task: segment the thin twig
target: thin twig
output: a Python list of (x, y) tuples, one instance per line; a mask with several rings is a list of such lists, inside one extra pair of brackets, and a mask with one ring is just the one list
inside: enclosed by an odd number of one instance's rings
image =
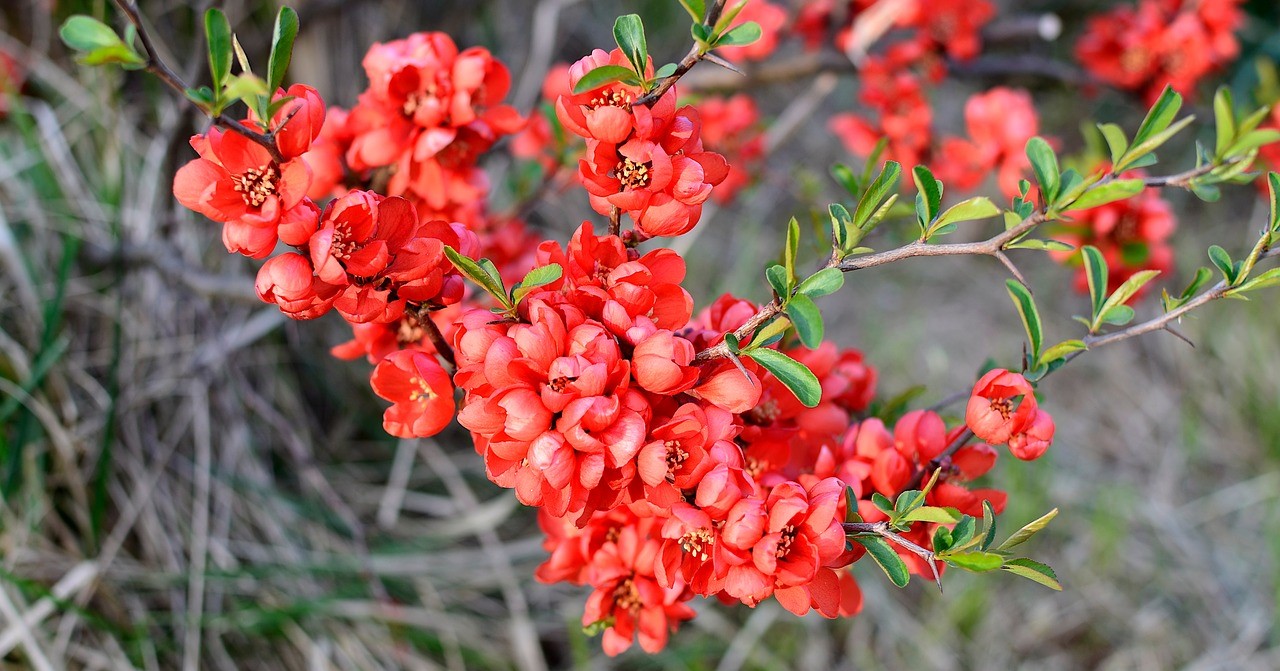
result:
[(938, 571), (936, 557), (934, 552), (911, 541), (893, 531), (887, 522), (866, 523), (862, 522), (846, 522), (842, 525), (846, 534), (857, 534), (864, 533), (877, 535), (892, 543), (904, 548), (922, 558), (930, 566), (934, 580), (940, 591), (942, 588), (941, 578)]
[[(695, 43), (683, 59), (678, 63), (675, 71), (670, 75), (662, 79), (654, 89), (635, 101), (632, 105), (642, 105), (651, 106), (665, 94), (682, 77), (692, 69), (695, 65), (706, 57), (709, 51), (704, 51), (702, 45)], [(727, 0), (713, 0), (706, 12), (703, 25), (714, 26), (719, 19)]]
[[(142, 20), (136, 4), (128, 0), (113, 0), (115, 4), (134, 26), (145, 53), (146, 61), (144, 69), (157, 77), (183, 99), (196, 104), (187, 97), (186, 92), (190, 87), (161, 59), (150, 34)], [(200, 111), (210, 117), (212, 123), (242, 135), (267, 149), (275, 163), (286, 163), (271, 135), (256, 132), (239, 121), (223, 114), (212, 115), (206, 110), (196, 105)]]
[(439, 355), (448, 363), (450, 367), (456, 370), (457, 367), (455, 355), (451, 346), (448, 341), (428, 313), (423, 312), (418, 316), (418, 320), (421, 324), (429, 340), (432, 344)]

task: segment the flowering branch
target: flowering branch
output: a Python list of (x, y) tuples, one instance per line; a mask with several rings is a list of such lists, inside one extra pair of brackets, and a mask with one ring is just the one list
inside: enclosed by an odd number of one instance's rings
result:
[[(154, 75), (184, 99), (190, 101), (186, 93), (190, 87), (161, 59), (150, 34), (143, 22), (136, 4), (130, 0), (113, 0), (115, 4), (135, 28), (145, 53), (146, 61), (142, 68)], [(265, 148), (277, 163), (286, 162), (271, 135), (257, 132), (235, 119), (222, 114), (212, 115), (198, 105), (194, 105), (209, 117), (212, 123), (240, 134)]]
[[(711, 50), (703, 44), (696, 41), (684, 58), (680, 61), (672, 74), (660, 80), (655, 88), (637, 100), (632, 104), (651, 106), (699, 62), (707, 57)], [(703, 25), (714, 26), (719, 19), (727, 0), (714, 0), (707, 8)]]

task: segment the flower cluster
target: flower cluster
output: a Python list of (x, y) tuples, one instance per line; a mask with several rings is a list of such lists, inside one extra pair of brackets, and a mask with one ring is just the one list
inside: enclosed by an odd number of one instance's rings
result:
[(1224, 66), (1238, 55), (1240, 47), (1234, 33), (1243, 23), (1242, 0), (1139, 0), (1136, 6), (1122, 6), (1091, 18), (1086, 32), (1076, 45), (1077, 57), (1089, 72), (1102, 81), (1120, 88), (1141, 93), (1149, 102), (1155, 100), (1167, 83), (1183, 94), (1191, 94), (1201, 79)]
[[(644, 237), (684, 235), (695, 226), (713, 187), (725, 180), (729, 168), (723, 156), (703, 149), (699, 114), (691, 105), (677, 109), (675, 87), (670, 88), (650, 106), (636, 103), (646, 93), (642, 88), (614, 81), (584, 92), (559, 96), (556, 105), (557, 117), (566, 130), (587, 140), (587, 148), (579, 168), (579, 177), (590, 197), (591, 206), (598, 213), (615, 217), (626, 213), (635, 223), (637, 235)], [(568, 73), (571, 91), (588, 72), (605, 65), (626, 67), (627, 59), (619, 48), (607, 53), (600, 49), (574, 64)]]

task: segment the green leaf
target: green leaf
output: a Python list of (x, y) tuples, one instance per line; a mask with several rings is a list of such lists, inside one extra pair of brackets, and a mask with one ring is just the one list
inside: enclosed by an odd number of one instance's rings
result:
[(648, 61), (647, 43), (641, 18), (636, 14), (629, 14), (618, 17), (615, 22), (613, 31), (616, 42), (633, 67), (636, 74), (642, 78), (644, 77)]
[(1211, 184), (1207, 184), (1197, 181), (1192, 181), (1190, 185), (1194, 195), (1206, 202), (1217, 202), (1221, 197), (1221, 191), (1218, 186)]
[(1270, 208), (1270, 230), (1273, 232), (1280, 232), (1280, 175), (1276, 172), (1269, 172), (1267, 175), (1267, 180)]
[(929, 230), (929, 225), (939, 214), (943, 191), (943, 185), (937, 180), (926, 166), (918, 165), (913, 170), (913, 179), (917, 190), (916, 209), (918, 222), (923, 233)]
[(1208, 249), (1208, 255), (1212, 263), (1223, 275), (1229, 285), (1235, 283), (1235, 266), (1228, 252), (1220, 246), (1214, 245)]
[(922, 522), (944, 524), (952, 524), (958, 522), (961, 517), (959, 511), (953, 508), (946, 507), (924, 506), (910, 512), (901, 519), (902, 522)]
[(780, 340), (785, 332), (791, 325), (790, 319), (783, 317), (775, 317), (759, 329), (755, 333), (751, 341), (745, 349), (753, 349), (766, 347)]
[(1086, 273), (1086, 277), (1092, 304), (1092, 321), (1095, 325), (1101, 317), (1102, 306), (1105, 302), (1107, 291), (1108, 268), (1105, 258), (1099, 249), (1093, 246), (1086, 246), (1081, 249)]
[(1032, 238), (1027, 238), (1005, 245), (1005, 249), (1027, 249), (1045, 251), (1062, 251), (1067, 252), (1074, 251), (1075, 247), (1067, 243), (1056, 240), (1043, 240)]
[(954, 205), (945, 211), (936, 221), (935, 227), (940, 227), (945, 224), (985, 219), (999, 215), (1001, 210), (989, 199), (984, 197), (973, 197)]
[(1230, 146), (1225, 151), (1224, 158), (1231, 158), (1246, 154), (1252, 150), (1262, 146), (1280, 141), (1280, 130), (1274, 129), (1263, 129), (1249, 132), (1242, 135)]
[(837, 163), (831, 167), (830, 172), (835, 181), (852, 195), (856, 196), (860, 195), (861, 191), (858, 178), (849, 167), (843, 164)]
[(512, 290), (512, 304), (517, 305), (530, 293), (537, 288), (554, 282), (562, 278), (563, 270), (559, 264), (553, 263), (542, 266), (530, 270)]
[(1115, 307), (1123, 305), (1144, 286), (1161, 272), (1157, 270), (1144, 270), (1136, 273), (1131, 276), (1115, 290), (1103, 305), (1101, 310), (1102, 314), (1107, 314)]
[(1075, 170), (1070, 168), (1062, 172), (1058, 192), (1056, 198), (1056, 206), (1060, 208), (1066, 208), (1083, 194), (1087, 188), (1101, 177), (1091, 177), (1088, 182)]
[(872, 494), (872, 503), (882, 512), (888, 515), (892, 515), (895, 510), (894, 504), (890, 499), (877, 492)]
[(1060, 184), (1060, 176), (1057, 158), (1053, 150), (1043, 138), (1037, 136), (1030, 139), (1026, 145), (1026, 153), (1042, 193), (1043, 200), (1046, 205), (1055, 203)]
[(910, 576), (905, 562), (898, 554), (884, 539), (877, 536), (854, 536), (853, 540), (864, 546), (869, 554), (894, 585), (900, 588), (908, 584)]
[(899, 494), (895, 502), (893, 516), (895, 517), (907, 514), (921, 507), (925, 500), (925, 492), (918, 490), (908, 490)]
[(73, 50), (87, 52), (97, 49), (124, 43), (113, 29), (102, 22), (89, 16), (79, 15), (73, 15), (67, 19), (59, 29), (59, 34), (64, 43)]
[(1181, 298), (1185, 300), (1194, 296), (1212, 277), (1212, 271), (1205, 267), (1198, 267), (1192, 280), (1182, 293)]
[(1135, 139), (1135, 144), (1129, 149), (1129, 157), (1125, 159), (1123, 169), (1143, 167), (1150, 164), (1141, 161), (1161, 146), (1168, 140), (1194, 121), (1195, 116), (1189, 116), (1180, 120), (1164, 130), (1140, 142)]
[(1030, 559), (1020, 558), (1010, 560), (1000, 568), (1011, 573), (1031, 580), (1056, 591), (1062, 591), (1062, 587), (1056, 577), (1056, 573), (1048, 566)]
[(844, 273), (837, 268), (829, 267), (818, 271), (800, 283), (796, 290), (798, 294), (802, 294), (814, 298), (828, 295), (838, 291), (844, 284)]
[(1056, 507), (1048, 513), (1024, 526), (1012, 535), (997, 548), (996, 552), (1005, 552), (1027, 541), (1046, 526), (1058, 513), (1058, 509)]
[(1126, 305), (1118, 305), (1105, 310), (1101, 315), (1101, 323), (1122, 326), (1128, 323), (1134, 318), (1135, 312), (1132, 308)]
[(972, 517), (966, 515), (961, 517), (952, 530), (952, 535), (953, 543), (957, 545), (968, 543), (973, 538), (976, 524), (976, 520)]
[(299, 20), (296, 11), (287, 6), (282, 6), (277, 14), (273, 30), (271, 50), (268, 65), (268, 75), (267, 80), (269, 91), (273, 94), (278, 89), (282, 87), (286, 73), (291, 61), (294, 43), (299, 29)]
[(798, 293), (785, 302), (784, 310), (794, 325), (802, 343), (806, 348), (815, 349), (821, 345), (824, 335), (824, 326), (821, 312), (811, 298), (804, 294)]
[(786, 270), (781, 264), (771, 264), (766, 270), (766, 278), (776, 294), (781, 298), (785, 299), (791, 295), (791, 283)]
[(1048, 363), (1060, 359), (1073, 352), (1077, 351), (1086, 350), (1087, 346), (1083, 340), (1075, 339), (1071, 339), (1059, 343), (1048, 348), (1041, 356), (1041, 362)]
[(1136, 146), (1166, 130), (1176, 116), (1182, 104), (1182, 96), (1175, 91), (1167, 84), (1160, 96), (1149, 111), (1134, 137), (1133, 144)]
[(759, 363), (789, 389), (804, 406), (813, 408), (821, 401), (821, 387), (815, 375), (803, 364), (780, 352), (769, 349), (757, 349), (745, 352), (746, 355)]
[(797, 278), (795, 270), (799, 247), (799, 239), (800, 233), (798, 221), (793, 216), (788, 223), (787, 234), (784, 251), (784, 266), (787, 272), (788, 286), (793, 286)]
[(1273, 286), (1280, 285), (1280, 268), (1272, 268), (1248, 280), (1230, 292), (1232, 294), (1238, 294)]
[(1219, 158), (1224, 157), (1228, 148), (1235, 140), (1237, 136), (1236, 121), (1234, 106), (1230, 90), (1225, 85), (1219, 87), (1215, 95), (1213, 103), (1215, 118), (1216, 140), (1216, 148), (1215, 155)]
[(634, 73), (629, 69), (619, 65), (602, 65), (588, 72), (578, 81), (573, 90), (575, 94), (585, 93), (605, 85), (632, 77)]
[(844, 494), (845, 496), (845, 512), (844, 521), (849, 522), (857, 521), (861, 519), (859, 515), (857, 506), (858, 498), (855, 492), (851, 486), (846, 485)]
[(511, 308), (507, 294), (500, 281), (496, 283), (484, 266), (446, 245), (444, 251), (447, 258), (461, 273), (495, 298), (506, 307)]
[(225, 82), (225, 86), (223, 90), (223, 101), (228, 103), (232, 101), (249, 99), (254, 97), (267, 95), (266, 83), (258, 77), (248, 73), (238, 75)]
[(980, 548), (984, 551), (988, 549), (994, 541), (996, 529), (996, 516), (990, 502), (984, 499), (983, 504), (984, 533)]
[(705, 13), (705, 5), (704, 0), (680, 0), (681, 6), (688, 12), (695, 24), (700, 24), (704, 21)]
[(940, 553), (945, 552), (953, 546), (954, 542), (951, 531), (946, 526), (939, 526), (934, 529), (932, 547), (935, 552)]
[(843, 251), (858, 243), (863, 236), (861, 231), (854, 226), (852, 216), (844, 206), (839, 204), (831, 204), (828, 208), (831, 220), (833, 245), (836, 250)]
[(82, 63), (93, 66), (112, 64), (117, 64), (127, 69), (134, 69), (144, 66), (146, 62), (133, 48), (121, 42), (115, 45), (97, 48), (82, 55), (78, 60)]
[(1142, 192), (1145, 187), (1144, 181), (1140, 179), (1125, 179), (1112, 181), (1093, 187), (1086, 191), (1072, 202), (1063, 206), (1078, 210), (1085, 210), (1132, 197)]
[(729, 352), (734, 355), (737, 355), (741, 353), (740, 343), (737, 336), (732, 332), (724, 334), (724, 342)]
[(678, 65), (674, 63), (667, 63), (658, 69), (654, 74), (654, 79), (657, 80), (664, 79), (673, 75), (678, 70)]
[(230, 74), (232, 59), (232, 35), (229, 21), (224, 12), (217, 8), (209, 8), (205, 14), (205, 28), (207, 43), (208, 57), (213, 89), (218, 92), (222, 89)]
[(1041, 320), (1032, 295), (1028, 288), (1016, 280), (1011, 279), (1006, 281), (1008, 291), (1021, 317), (1028, 336), (1033, 361), (1039, 361), (1043, 335)]
[(854, 213), (853, 219), (856, 227), (866, 232), (870, 230), (872, 217), (880, 210), (882, 205), (888, 197), (896, 191), (901, 174), (901, 165), (894, 161), (888, 161), (859, 201)]
[(732, 46), (745, 46), (756, 42), (762, 37), (762, 30), (760, 25), (753, 21), (748, 21), (735, 27), (720, 37), (716, 42), (715, 47)]
[(1111, 161), (1113, 166), (1117, 164), (1128, 148), (1128, 142), (1122, 128), (1116, 124), (1112, 123), (1097, 124), (1107, 144), (1110, 152)]
[(979, 551), (956, 554), (949, 554), (944, 558), (948, 563), (972, 572), (988, 572), (1000, 569), (1004, 562), (1002, 556), (992, 553)]

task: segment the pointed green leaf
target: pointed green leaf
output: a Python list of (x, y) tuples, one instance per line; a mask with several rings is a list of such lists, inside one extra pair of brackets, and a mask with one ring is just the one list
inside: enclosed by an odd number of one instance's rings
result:
[(879, 174), (869, 187), (860, 200), (855, 210), (853, 219), (856, 227), (864, 231), (869, 231), (868, 223), (877, 212), (888, 197), (896, 191), (901, 173), (901, 165), (894, 161), (888, 161), (884, 165)]
[(1248, 280), (1229, 293), (1238, 294), (1278, 285), (1280, 285), (1280, 268), (1272, 268)]
[(786, 269), (780, 264), (771, 264), (766, 270), (766, 277), (774, 292), (780, 297), (784, 299), (790, 296), (791, 292), (791, 284), (787, 275)]
[(985, 551), (991, 546), (994, 541), (996, 530), (996, 516), (990, 502), (984, 499), (983, 504), (984, 534), (980, 548)]
[(1097, 181), (1098, 177), (1092, 177), (1087, 181), (1076, 170), (1069, 168), (1061, 173), (1059, 187), (1055, 201), (1058, 207), (1065, 208), (1071, 203), (1075, 202), (1084, 192), (1090, 186)]
[(1026, 145), (1026, 154), (1031, 164), (1045, 204), (1050, 204), (1055, 202), (1059, 191), (1060, 181), (1059, 167), (1056, 155), (1047, 142), (1039, 136), (1029, 139)]
[(798, 292), (785, 303), (784, 310), (794, 325), (802, 343), (806, 348), (815, 349), (821, 345), (824, 335), (824, 324), (820, 310), (809, 296)]
[(753, 21), (747, 21), (730, 30), (719, 38), (716, 42), (716, 47), (731, 46), (743, 46), (752, 44), (758, 41), (762, 35), (762, 30), (760, 25)]
[(1122, 326), (1129, 323), (1134, 318), (1135, 312), (1132, 308), (1126, 305), (1118, 305), (1105, 310), (1101, 315), (1101, 323)]
[(1181, 298), (1185, 300), (1194, 296), (1212, 277), (1212, 271), (1205, 267), (1198, 267), (1192, 280), (1182, 293)]
[(954, 541), (950, 530), (944, 526), (939, 526), (934, 529), (932, 547), (935, 552), (940, 553), (944, 553), (954, 545)]
[(1120, 159), (1128, 148), (1128, 142), (1124, 132), (1118, 124), (1110, 123), (1106, 123), (1097, 125), (1104, 137), (1108, 146), (1113, 166), (1119, 163)]
[(843, 164), (837, 163), (831, 167), (830, 172), (835, 181), (852, 195), (857, 196), (861, 194), (858, 178), (849, 167)]
[(796, 261), (798, 256), (800, 231), (798, 222), (796, 218), (792, 217), (788, 224), (787, 234), (784, 252), (784, 266), (787, 272), (788, 286), (793, 286), (797, 278), (796, 271)]
[(1027, 541), (1046, 526), (1059, 512), (1056, 507), (1048, 513), (1024, 526), (1012, 535), (997, 548), (996, 552), (1005, 552)]
[(1000, 214), (1000, 209), (990, 199), (983, 197), (975, 197), (963, 201), (947, 209), (937, 220), (935, 226), (941, 226), (945, 224), (986, 219)]
[(1144, 270), (1133, 274), (1112, 293), (1102, 307), (1102, 313), (1106, 314), (1113, 308), (1124, 304), (1145, 285), (1161, 273), (1157, 270)]
[(1155, 162), (1152, 158), (1149, 163), (1145, 161), (1149, 155), (1188, 125), (1194, 121), (1195, 116), (1189, 116), (1179, 120), (1171, 126), (1160, 132), (1142, 141), (1135, 140), (1135, 144), (1130, 148), (1128, 157), (1124, 160), (1122, 169), (1129, 169), (1143, 167)]
[(678, 65), (674, 63), (667, 63), (660, 67), (654, 74), (653, 80), (660, 80), (672, 76), (678, 69)]
[(1236, 141), (1225, 150), (1224, 158), (1231, 158), (1243, 155), (1257, 148), (1280, 141), (1280, 130), (1274, 129), (1263, 129), (1249, 132), (1238, 137)]
[(1056, 591), (1062, 591), (1062, 587), (1056, 577), (1056, 573), (1048, 566), (1030, 559), (1020, 558), (1009, 560), (1001, 568), (1006, 571), (1031, 580)]
[(860, 520), (857, 507), (858, 497), (851, 486), (846, 485), (844, 493), (845, 503), (845, 511), (844, 522), (854, 522)]
[(1112, 181), (1090, 188), (1068, 205), (1063, 205), (1074, 210), (1085, 210), (1132, 197), (1142, 192), (1145, 188), (1145, 182), (1140, 179), (1125, 179)]
[(705, 13), (705, 5), (704, 0), (679, 0), (682, 6), (691, 17), (694, 23), (700, 24), (704, 21)]
[(1092, 320), (1096, 325), (1101, 317), (1102, 306), (1105, 302), (1107, 291), (1108, 268), (1105, 258), (1099, 249), (1093, 246), (1086, 246), (1081, 249), (1086, 272), (1086, 277), (1092, 304)]
[(877, 492), (872, 494), (872, 504), (887, 515), (891, 515), (894, 513), (895, 509), (894, 503), (882, 494)]
[(1280, 232), (1280, 174), (1274, 171), (1267, 174), (1267, 180), (1270, 208), (1270, 229), (1273, 233)]
[(1026, 238), (1010, 244), (1005, 245), (1005, 249), (1027, 249), (1045, 251), (1062, 251), (1067, 252), (1074, 251), (1075, 247), (1062, 241), (1054, 240), (1043, 240), (1032, 238)]
[(829, 208), (832, 230), (833, 247), (837, 250), (845, 250), (860, 241), (863, 233), (854, 226), (852, 217), (846, 208), (839, 204), (830, 204)]
[(1039, 360), (1043, 336), (1041, 320), (1031, 293), (1025, 286), (1016, 280), (1011, 279), (1006, 281), (1008, 291), (1018, 311), (1028, 335), (1033, 361)]
[(1071, 339), (1059, 343), (1047, 349), (1043, 354), (1041, 358), (1041, 362), (1048, 363), (1060, 359), (1073, 352), (1077, 351), (1086, 350), (1087, 346), (1083, 340), (1075, 339)]
[(796, 290), (798, 294), (802, 294), (814, 298), (831, 294), (837, 291), (844, 285), (844, 273), (837, 268), (830, 267), (822, 269), (800, 283)]
[(295, 39), (299, 29), (299, 20), (296, 11), (287, 6), (282, 6), (278, 12), (273, 29), (271, 49), (268, 64), (268, 71), (267, 84), (271, 93), (282, 87), (292, 56)]
[(647, 43), (641, 18), (635, 14), (628, 14), (617, 18), (614, 25), (614, 36), (617, 44), (632, 65), (636, 74), (643, 79), (647, 67), (648, 59)]
[(529, 271), (524, 277), (512, 290), (512, 303), (517, 305), (530, 293), (535, 289), (557, 281), (562, 277), (563, 269), (559, 264), (552, 263), (547, 265), (535, 268)]
[(1004, 562), (1002, 556), (992, 553), (979, 551), (956, 554), (950, 554), (945, 557), (947, 563), (972, 572), (989, 572), (999, 569)]
[(792, 325), (788, 317), (782, 316), (773, 319), (756, 331), (751, 341), (745, 349), (755, 349), (769, 346), (780, 340), (785, 332)]
[(83, 15), (73, 15), (67, 19), (59, 29), (59, 34), (64, 43), (73, 50), (87, 52), (100, 48), (122, 43), (121, 39), (113, 29), (97, 19)]
[(942, 524), (952, 524), (958, 522), (961, 517), (959, 511), (953, 508), (946, 507), (924, 506), (912, 511), (904, 516), (900, 521), (909, 523), (916, 522), (922, 522)]
[(1134, 137), (1133, 144), (1136, 146), (1166, 130), (1176, 116), (1182, 104), (1182, 96), (1175, 91), (1167, 84), (1160, 96), (1147, 114)]
[(495, 282), (492, 276), (483, 264), (484, 260), (477, 262), (446, 245), (444, 251), (446, 256), (459, 272), (486, 291), (506, 307), (510, 307), (509, 299), (505, 290), (500, 281)]
[(918, 165), (913, 169), (913, 178), (917, 191), (917, 203), (916, 208), (918, 221), (921, 227), (922, 233), (928, 230), (930, 224), (939, 215), (943, 191), (943, 186), (926, 166)]
[(1228, 252), (1220, 246), (1214, 245), (1208, 249), (1208, 256), (1215, 267), (1217, 267), (1229, 284), (1235, 284), (1235, 266)]
[(1215, 95), (1213, 103), (1215, 118), (1216, 140), (1216, 148), (1215, 155), (1220, 158), (1225, 156), (1228, 148), (1235, 140), (1237, 136), (1235, 110), (1230, 90), (1225, 85), (1219, 87)]
[(769, 349), (757, 349), (744, 352), (747, 356), (759, 363), (789, 389), (804, 406), (813, 408), (821, 401), (821, 387), (815, 375), (803, 364), (780, 352)]
[(578, 81), (573, 90), (575, 94), (585, 93), (605, 85), (625, 79), (633, 76), (633, 72), (627, 68), (617, 65), (602, 65), (588, 72)]
[(265, 82), (256, 76), (247, 73), (238, 75), (224, 82), (223, 100), (227, 102), (252, 99), (261, 96), (267, 95), (267, 87)]
[(905, 562), (898, 554), (883, 538), (876, 536), (854, 536), (853, 540), (866, 548), (867, 552), (895, 586), (901, 588), (908, 584), (910, 576)]

